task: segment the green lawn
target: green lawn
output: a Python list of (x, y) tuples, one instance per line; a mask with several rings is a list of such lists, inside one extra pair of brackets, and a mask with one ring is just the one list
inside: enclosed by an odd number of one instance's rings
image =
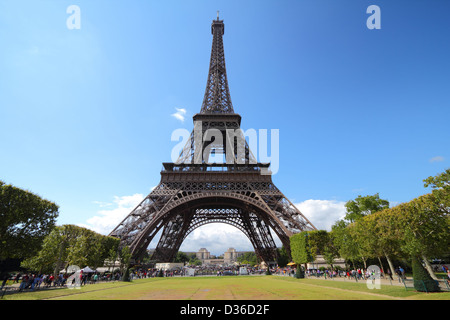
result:
[(413, 290), (407, 290), (402, 286), (382, 285), (381, 289), (368, 289), (365, 283), (359, 283), (328, 280), (306, 279), (295, 279), (290, 277), (270, 276), (227, 276), (221, 277), (152, 278), (136, 280), (129, 282), (101, 283), (93, 285), (86, 285), (79, 289), (54, 289), (5, 295), (3, 299), (8, 300), (22, 299), (29, 300), (52, 299), (75, 300), (223, 300), (357, 300), (402, 299), (413, 300), (417, 299), (424, 300), (450, 300), (450, 293), (420, 293)]

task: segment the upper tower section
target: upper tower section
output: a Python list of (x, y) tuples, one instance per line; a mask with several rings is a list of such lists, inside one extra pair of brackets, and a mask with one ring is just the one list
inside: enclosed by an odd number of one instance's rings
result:
[(223, 20), (219, 20), (219, 16), (217, 14), (217, 20), (212, 20), (211, 30), (213, 37), (210, 62), (209, 71), (205, 93), (200, 113), (205, 114), (209, 114), (234, 113), (229, 90), (226, 71), (225, 59), (223, 42), (224, 26)]

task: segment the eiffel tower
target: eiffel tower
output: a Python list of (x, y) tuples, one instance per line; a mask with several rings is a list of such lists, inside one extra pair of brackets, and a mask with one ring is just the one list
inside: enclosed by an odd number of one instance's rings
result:
[[(284, 195), (271, 180), (270, 163), (259, 163), (252, 153), (240, 128), (241, 116), (235, 112), (231, 101), (227, 78), (223, 41), (224, 24), (217, 14), (217, 20), (212, 20), (211, 31), (213, 36), (210, 63), (205, 93), (200, 112), (193, 116), (194, 128), (177, 161), (163, 164), (160, 183), (109, 235), (120, 239), (122, 246), (126, 245), (130, 247), (133, 260), (137, 261), (142, 257), (153, 238), (161, 231), (160, 239), (152, 256), (153, 261), (172, 262), (184, 239), (195, 229), (208, 223), (224, 223), (234, 226), (245, 234), (252, 244), (259, 259), (268, 263), (275, 261), (278, 256), (271, 229), (276, 235), (290, 254), (289, 236), (299, 232), (316, 229), (311, 223)], [(227, 161), (211, 161), (218, 158)]]

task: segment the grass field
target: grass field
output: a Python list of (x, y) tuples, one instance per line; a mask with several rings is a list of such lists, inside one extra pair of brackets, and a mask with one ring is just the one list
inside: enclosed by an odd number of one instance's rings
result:
[(381, 289), (368, 289), (365, 283), (358, 283), (328, 280), (306, 279), (295, 279), (290, 277), (270, 276), (230, 276), (228, 277), (215, 277), (157, 278), (141, 279), (128, 282), (99, 283), (84, 286), (79, 289), (55, 289), (18, 293), (4, 296), (3, 300), (52, 300), (56, 299), (69, 300), (450, 300), (450, 292), (438, 293), (423, 293), (407, 290), (402, 286), (381, 285)]

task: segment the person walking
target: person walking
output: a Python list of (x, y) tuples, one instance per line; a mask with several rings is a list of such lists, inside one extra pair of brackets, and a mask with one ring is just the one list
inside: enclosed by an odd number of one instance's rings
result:
[(402, 279), (406, 279), (405, 275), (405, 271), (401, 266), (399, 269), (401, 276)]

